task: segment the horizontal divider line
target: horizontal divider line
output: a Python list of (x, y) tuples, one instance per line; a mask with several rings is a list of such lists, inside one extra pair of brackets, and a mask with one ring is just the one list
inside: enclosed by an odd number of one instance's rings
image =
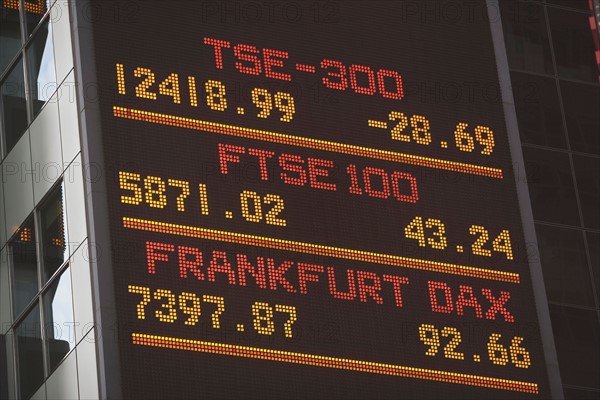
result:
[(115, 117), (128, 119), (209, 132), (258, 140), (350, 155), (401, 163), (468, 174), (477, 175), (498, 179), (503, 179), (503, 173), (502, 169), (438, 159), (365, 147), (273, 132), (235, 126), (159, 113), (114, 106), (113, 113)]
[(534, 394), (538, 394), (538, 385), (534, 383), (473, 375), (445, 371), (411, 367), (357, 360), (277, 350), (195, 340), (138, 333), (132, 333), (132, 344), (181, 350), (242, 357), (290, 363), (323, 367), (394, 376), (482, 387)]
[(518, 273), (514, 273), (439, 262), (357, 250), (272, 238), (210, 229), (127, 217), (123, 217), (123, 227), (126, 228), (159, 233), (232, 243), (317, 255), (392, 266), (430, 271), (454, 275), (458, 275), (481, 279), (517, 283), (521, 281)]

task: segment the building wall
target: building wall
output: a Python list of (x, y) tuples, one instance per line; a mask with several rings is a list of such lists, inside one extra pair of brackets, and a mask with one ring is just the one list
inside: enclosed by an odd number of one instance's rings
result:
[(502, 19), (524, 158), (539, 248), (565, 396), (574, 399), (597, 398), (600, 394), (600, 270), (598, 262), (600, 223), (598, 208), (600, 201), (600, 73), (595, 56), (598, 32), (592, 30), (594, 23), (589, 0), (560, 0), (528, 1), (500, 0)]
[[(66, 0), (39, 1), (1, 0), (0, 5), (0, 81), (2, 96), (0, 100), (1, 164), (0, 201), (0, 331), (5, 347), (0, 352), (5, 358), (5, 375), (0, 377), (0, 397), (21, 398), (31, 394), (33, 399), (84, 398), (98, 398), (98, 380), (89, 257), (91, 245), (88, 241), (85, 204), (84, 179), (88, 179), (89, 171), (82, 163), (79, 122), (79, 108), (75, 91), (80, 89), (75, 83), (69, 7)], [(38, 244), (31, 246), (30, 234)]]

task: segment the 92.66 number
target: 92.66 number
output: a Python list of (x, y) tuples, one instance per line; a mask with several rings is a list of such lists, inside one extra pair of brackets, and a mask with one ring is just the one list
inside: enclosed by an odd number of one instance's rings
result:
[[(465, 353), (458, 350), (462, 340), (460, 331), (453, 327), (444, 327), (440, 330), (432, 324), (421, 324), (418, 330), (419, 334), (419, 338), (425, 345), (429, 347), (424, 354), (433, 357), (438, 355), (439, 350), (442, 344), (442, 338), (448, 338), (447, 342), (443, 349), (443, 354), (445, 358), (460, 360), (465, 360)], [(511, 364), (518, 368), (528, 369), (531, 364), (531, 357), (529, 353), (522, 345), (524, 338), (517, 336), (513, 337), (508, 348), (500, 342), (502, 335), (497, 333), (492, 333), (489, 338), (486, 345), (488, 358), (494, 365), (505, 366)], [(477, 354), (472, 356), (475, 362), (481, 362), (481, 356)]]

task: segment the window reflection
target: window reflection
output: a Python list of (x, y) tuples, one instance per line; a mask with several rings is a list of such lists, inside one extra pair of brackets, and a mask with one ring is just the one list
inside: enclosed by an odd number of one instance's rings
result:
[(11, 348), (12, 350), (12, 343), (11, 339), (12, 335), (10, 333), (5, 335), (0, 333), (0, 399), (8, 399), (9, 393), (9, 385), (11, 385), (12, 377), (12, 368), (10, 368), (12, 360), (10, 355), (12, 355)]
[(579, 226), (580, 222), (569, 158), (567, 153), (523, 147), (523, 152), (534, 217), (538, 221), (554, 222), (574, 226)]
[(590, 262), (592, 267), (592, 271), (596, 287), (596, 293), (599, 304), (600, 302), (600, 234), (596, 233), (588, 232), (586, 234), (587, 238), (590, 257)]
[(66, 269), (52, 284), (43, 297), (46, 332), (48, 343), (48, 354), (50, 371), (53, 371), (74, 345), (73, 319), (73, 306), (71, 288), (70, 270)]
[(600, 213), (598, 207), (600, 200), (600, 159), (592, 157), (579, 156), (575, 155), (573, 158), (581, 208), (582, 208), (584, 226), (588, 228), (596, 229), (600, 228)]
[(596, 85), (571, 82), (561, 81), (560, 86), (563, 99), (568, 133), (570, 143), (572, 150), (600, 155), (600, 120), (600, 86)]
[(21, 59), (13, 68), (4, 81), (0, 84), (0, 119), (3, 123), (3, 131), (5, 136), (6, 148), (6, 154), (14, 147), (25, 131), (27, 124), (27, 110), (24, 79), (23, 64)]
[(39, 305), (36, 304), (30, 311), (24, 320), (20, 323), (16, 329), (18, 364), (19, 378), (20, 398), (27, 399), (32, 396), (43, 381), (44, 377), (43, 356)]
[(63, 263), (66, 259), (66, 248), (65, 219), (63, 205), (63, 201), (64, 191), (62, 185), (59, 185), (51, 195), (43, 207), (40, 214), (41, 224), (41, 231), (43, 251), (43, 264), (44, 282), (47, 282)]
[(38, 292), (38, 282), (35, 232), (33, 219), (23, 225), (19, 230), (14, 239), (9, 243), (12, 262), (14, 287), (13, 297), (14, 301), (15, 316), (19, 315), (31, 301)]
[(548, 7), (549, 26), (550, 25), (558, 73), (560, 77), (589, 81), (597, 83), (599, 79), (599, 72), (595, 54), (595, 46), (593, 40), (594, 32), (590, 29), (589, 14)]
[(44, 104), (54, 92), (56, 88), (56, 83), (54, 61), (54, 53), (51, 30), (51, 26), (47, 18), (46, 21), (40, 27), (27, 50), (29, 82), (33, 106), (33, 114), (36, 115)]
[(546, 0), (548, 4), (552, 5), (556, 5), (564, 7), (568, 7), (578, 9), (584, 11), (589, 11), (590, 9), (589, 4), (589, 0)]
[(6, 1), (0, 1), (0, 75), (16, 55), (21, 46), (21, 37), (19, 13), (17, 7), (10, 7)]
[(560, 109), (555, 78), (543, 77), (530, 74), (512, 72), (511, 77), (520, 135), (523, 143), (534, 144), (558, 148), (566, 148), (566, 141)]
[[(578, 230), (561, 228), (536, 224), (536, 232), (539, 245), (544, 278), (548, 300), (560, 303), (593, 307), (595, 303), (585, 249), (583, 232)], [(566, 264), (570, 267), (565, 268)]]
[(30, 36), (43, 17), (47, 10), (50, 0), (25, 0), (25, 17), (26, 21), (27, 33)]
[(600, 343), (597, 339), (600, 335), (600, 328), (596, 311), (580, 309), (572, 307), (549, 305), (550, 312), (560, 368), (563, 384), (575, 385), (585, 387), (600, 387)]
[(510, 66), (511, 68), (549, 74), (553, 74), (553, 68), (549, 41), (543, 7), (535, 3), (525, 3), (509, 0), (500, 3), (506, 47)]
[(582, 389), (565, 386), (563, 388), (565, 400), (597, 400), (600, 396), (600, 391), (596, 390), (588, 389)]

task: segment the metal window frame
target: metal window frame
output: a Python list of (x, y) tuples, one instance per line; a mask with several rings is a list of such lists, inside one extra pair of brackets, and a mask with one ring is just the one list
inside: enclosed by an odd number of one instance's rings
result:
[[(524, 170), (524, 162), (512, 88), (502, 22), (499, 13), (497, 18), (489, 18), (490, 29), (495, 56), (505, 121), (511, 158), (514, 168), (518, 204), (520, 212), (523, 231), (526, 243), (538, 248), (528, 184), (519, 173)], [(540, 260), (535, 257), (533, 248), (527, 246), (528, 263), (538, 320), (551, 398), (560, 400), (564, 399), (561, 379), (544, 283)], [(487, 10), (500, 10), (499, 0), (486, 0)]]
[[(27, 128), (32, 122), (36, 115), (34, 115), (31, 86), (29, 80), (29, 71), (27, 50), (33, 41), (41, 26), (48, 21), (50, 27), (50, 18), (52, 3), (41, 17), (39, 22), (29, 35), (26, 26), (27, 22), (25, 8), (25, 0), (19, 0), (19, 19), (20, 29), (21, 47), (11, 61), (7, 65), (3, 71), (0, 71), (0, 87), (5, 80), (13, 70), (21, 58), (23, 62), (24, 85), (27, 115)], [(9, 151), (7, 148), (4, 131), (4, 122), (0, 123), (0, 160), (2, 160), (8, 155)], [(0, 110), (2, 110), (2, 99), (0, 95)]]
[[(13, 369), (12, 380), (17, 398), (21, 398), (20, 388), (18, 340), (16, 332), (18, 328), (35, 306), (39, 305), (40, 336), (42, 347), (42, 354), (44, 377), (42, 383), (46, 381), (55, 369), (51, 369), (50, 362), (48, 339), (46, 328), (44, 295), (63, 273), (69, 273), (70, 261), (68, 256), (44, 284), (43, 270), (44, 266), (43, 256), (42, 227), (41, 214), (42, 210), (53, 196), (58, 188), (62, 188), (63, 198), (63, 215), (66, 215), (64, 196), (64, 182), (61, 178), (52, 187), (35, 207), (31, 214), (26, 218), (24, 223), (33, 220), (33, 227), (36, 239), (35, 247), (36, 251), (37, 293), (20, 313), (15, 316), (14, 301), (15, 286), (14, 277), (14, 266), (10, 247), (7, 248), (10, 311), (11, 325), (8, 331), (11, 338), (11, 344), (13, 357), (12, 362)], [(15, 233), (7, 242), (8, 247), (18, 233)], [(65, 358), (75, 349), (74, 345), (65, 356)], [(67, 230), (66, 222), (63, 229)]]

